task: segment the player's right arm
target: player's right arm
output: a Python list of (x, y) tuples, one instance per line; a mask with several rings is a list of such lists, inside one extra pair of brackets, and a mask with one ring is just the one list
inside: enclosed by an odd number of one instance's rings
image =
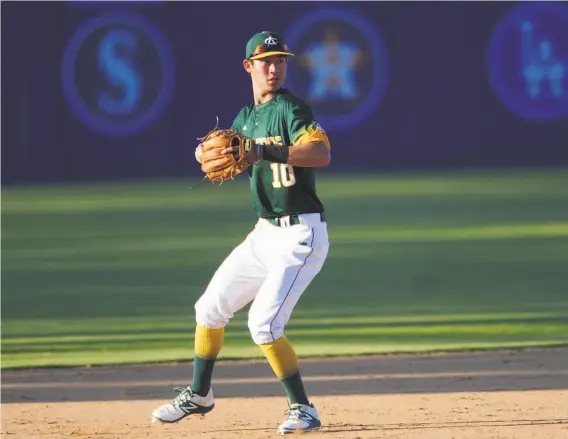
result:
[(262, 158), (271, 162), (286, 163), (295, 167), (324, 167), (330, 164), (331, 156), (330, 151), (331, 147), (327, 135), (323, 129), (314, 119), (313, 113), (310, 107), (303, 102), (294, 100), (286, 102), (286, 112), (285, 117), (290, 144), (282, 145), (263, 145)]

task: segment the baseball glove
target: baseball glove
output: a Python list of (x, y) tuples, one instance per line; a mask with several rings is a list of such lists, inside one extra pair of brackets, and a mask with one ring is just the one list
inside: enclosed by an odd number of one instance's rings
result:
[[(255, 163), (260, 159), (259, 146), (255, 144), (254, 140), (230, 129), (223, 129), (215, 128), (204, 137), (200, 139), (202, 147), (201, 168), (205, 174), (205, 178), (214, 183), (221, 183), (229, 179), (233, 179)], [(226, 154), (221, 152), (228, 149), (232, 150)]]

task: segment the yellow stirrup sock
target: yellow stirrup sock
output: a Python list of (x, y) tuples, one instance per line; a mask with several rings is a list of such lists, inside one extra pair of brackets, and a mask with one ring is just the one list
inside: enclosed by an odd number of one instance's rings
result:
[(222, 347), (224, 334), (224, 328), (214, 329), (207, 328), (197, 325), (195, 332), (195, 352), (194, 359), (193, 380), (191, 386), (193, 392), (204, 397), (207, 395), (210, 389), (213, 371), (216, 359)]
[(294, 349), (286, 337), (284, 336), (273, 342), (259, 345), (263, 353), (267, 359), (276, 376), (281, 380), (297, 373), (298, 369), (298, 361)]
[(261, 349), (268, 360), (270, 365), (282, 384), (291, 404), (300, 404), (309, 405), (310, 403), (303, 385), (303, 381), (298, 370), (298, 361), (294, 350), (287, 338), (283, 336), (274, 342), (260, 345)]
[(204, 359), (215, 359), (220, 352), (223, 344), (224, 334), (224, 328), (211, 329), (198, 325), (197, 324), (195, 332), (195, 356)]

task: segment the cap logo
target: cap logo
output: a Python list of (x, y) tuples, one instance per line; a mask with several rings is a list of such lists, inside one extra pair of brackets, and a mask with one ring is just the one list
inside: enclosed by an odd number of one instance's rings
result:
[(265, 44), (269, 47), (273, 46), (277, 46), (278, 44), (278, 40), (271, 36), (268, 36), (264, 41)]

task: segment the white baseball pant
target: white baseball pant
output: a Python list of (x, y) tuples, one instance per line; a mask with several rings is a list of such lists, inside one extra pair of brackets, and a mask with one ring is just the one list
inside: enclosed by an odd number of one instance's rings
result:
[(237, 246), (222, 263), (214, 274), (205, 291), (195, 305), (196, 321), (199, 325), (212, 329), (224, 327), (236, 312), (252, 301), (248, 317), (248, 325), (252, 338), (256, 344), (263, 344), (275, 341), (284, 334), (284, 329), (299, 298), (322, 268), (327, 257), (329, 246), (327, 223), (322, 221), (319, 213), (298, 215), (300, 224), (289, 225), (289, 217), (282, 217), (280, 226), (273, 225), (268, 220), (260, 218), (254, 228), (242, 243)]

